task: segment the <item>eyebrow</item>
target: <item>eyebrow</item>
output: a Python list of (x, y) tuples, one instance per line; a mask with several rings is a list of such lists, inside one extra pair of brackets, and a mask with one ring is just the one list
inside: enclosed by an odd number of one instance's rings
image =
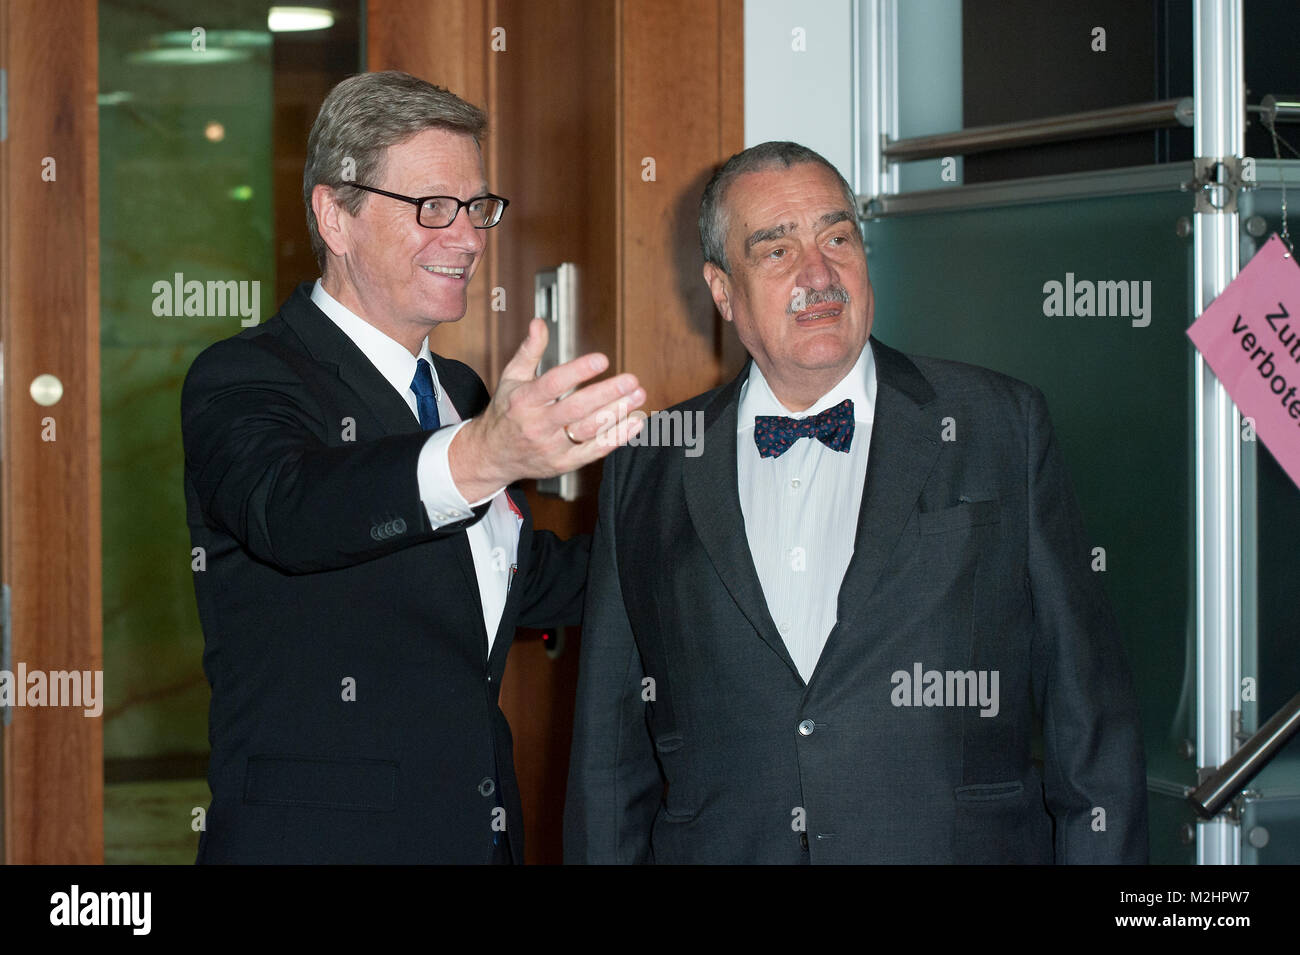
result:
[(747, 254), (754, 245), (784, 237), (787, 231), (794, 231), (798, 226), (794, 223), (789, 223), (766, 229), (756, 230), (747, 237), (744, 244), (744, 250)]
[(819, 219), (817, 225), (823, 228), (840, 222), (849, 221), (854, 221), (855, 216), (846, 210), (839, 210), (824, 215)]
[[(445, 186), (431, 186), (427, 187), (430, 191), (417, 193), (420, 196), (428, 196), (439, 195), (444, 196), (453, 195), (453, 193), (445, 191), (438, 191), (450, 188)], [(470, 198), (475, 198), (489, 193), (490, 191), (485, 183), (481, 183)]]
[[(756, 230), (747, 237), (744, 244), (744, 250), (746, 254), (757, 244), (782, 238), (789, 232), (797, 232), (797, 223), (792, 222), (770, 228)], [(853, 221), (853, 215), (844, 209), (823, 214), (814, 225), (817, 230), (845, 221)]]

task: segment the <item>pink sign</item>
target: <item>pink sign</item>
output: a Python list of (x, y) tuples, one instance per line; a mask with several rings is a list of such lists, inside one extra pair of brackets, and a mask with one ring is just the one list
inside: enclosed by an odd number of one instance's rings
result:
[(1242, 415), (1254, 420), (1254, 431), (1292, 479), (1300, 487), (1300, 267), (1278, 237), (1274, 234), (1186, 332), (1238, 407)]

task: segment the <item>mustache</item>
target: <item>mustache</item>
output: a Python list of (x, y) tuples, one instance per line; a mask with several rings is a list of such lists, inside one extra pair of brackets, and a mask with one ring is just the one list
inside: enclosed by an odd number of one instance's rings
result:
[[(848, 304), (850, 300), (849, 293), (841, 286), (835, 285), (823, 290), (810, 290), (802, 298), (797, 294), (793, 295), (791, 301), (786, 310), (788, 314), (793, 315), (810, 307), (830, 302)], [(804, 291), (802, 287), (796, 287), (796, 292)], [(796, 309), (795, 304), (801, 302), (800, 308)]]

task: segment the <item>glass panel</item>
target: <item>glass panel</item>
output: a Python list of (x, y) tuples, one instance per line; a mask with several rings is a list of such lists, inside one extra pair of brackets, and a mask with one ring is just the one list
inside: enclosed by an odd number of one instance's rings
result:
[[(1124, 0), (1094, 0), (1087, 4), (1049, 4), (1030, 0), (898, 0), (897, 9), (897, 136), (907, 138), (1191, 95), (1191, 0), (1162, 0), (1153, 6)], [(942, 188), (957, 183), (972, 183), (1135, 166), (1190, 158), (1191, 132), (1177, 126), (1170, 130), (1128, 133), (956, 156), (946, 171), (936, 159), (901, 164), (898, 182), (900, 192)], [(863, 37), (869, 40), (871, 25), (863, 23)]]
[[(868, 222), (866, 230), (876, 307), (874, 334), (896, 349), (987, 366), (1037, 385), (1047, 396), (1057, 437), (1071, 473), (1091, 538), (1105, 550), (1104, 583), (1121, 625), (1141, 704), (1149, 779), (1155, 789), (1174, 792), (1195, 782), (1194, 763), (1179, 752), (1184, 740), (1194, 736), (1195, 711), (1191, 348), (1184, 334), (1191, 316), (1191, 246), (1175, 234), (1175, 222), (1189, 211), (1186, 195), (1169, 193), (914, 215)], [(1136, 328), (1129, 317), (1045, 317), (1045, 282), (1068, 283), (1071, 273), (1076, 281), (1149, 281), (1149, 326)], [(1190, 849), (1178, 841), (1179, 810), (1152, 796), (1152, 861), (1166, 863), (1193, 861)]]
[[(1047, 4), (1037, 0), (897, 0), (897, 77), (898, 137), (905, 138), (1081, 111), (1190, 96), (1193, 92), (1193, 45), (1194, 5), (1191, 0), (1159, 0), (1151, 4), (1120, 0), (1093, 0), (1086, 4)], [(1190, 128), (1169, 126), (1159, 130), (1080, 139), (1013, 150), (954, 156), (957, 183), (980, 182), (1191, 160), (1193, 139)], [(1300, 31), (1300, 5), (1293, 0), (1253, 0), (1242, 8), (1242, 37), (1245, 86), (1252, 106), (1268, 93), (1285, 94), (1294, 89), (1294, 38)], [(898, 191), (944, 188), (954, 181), (944, 177), (938, 159), (902, 164)], [(1272, 155), (1268, 137), (1260, 122), (1246, 128), (1246, 155)], [(862, 23), (862, 37), (870, 38), (871, 23)]]
[(99, 5), (100, 51), (101, 339), (104, 655), (105, 859), (111, 863), (192, 863), (197, 850), (196, 809), (208, 806), (206, 780), (208, 686), (201, 667), (203, 641), (195, 603), (183, 492), (179, 397), (186, 370), (201, 348), (270, 316), (278, 300), (277, 277), (294, 284), (316, 273), (277, 275), (277, 264), (301, 263), (306, 245), (300, 185), (307, 130), (325, 89), (358, 68), (359, 2), (334, 4), (336, 27), (307, 34), (272, 36), (267, 27), (268, 2), (231, 0), (196, 17), (185, 0), (157, 0), (148, 4), (106, 0)]
[[(1255, 679), (1256, 701), (1242, 700), (1243, 727), (1251, 733), (1300, 690), (1300, 620), (1296, 613), (1296, 594), (1300, 587), (1300, 550), (1296, 546), (1296, 533), (1300, 526), (1300, 491), (1262, 443), (1255, 442), (1253, 491), (1245, 484), (1243, 551), (1247, 587), (1254, 583), (1254, 618), (1248, 613), (1243, 628), (1243, 676)], [(1243, 859), (1271, 864), (1300, 863), (1300, 739), (1294, 738), (1250, 786), (1261, 802), (1253, 809), (1255, 825), (1243, 827)], [(1281, 230), (1281, 189), (1263, 187), (1241, 195), (1242, 222), (1246, 229), (1241, 257), (1243, 266), (1268, 235)], [(1268, 174), (1280, 166), (1285, 171), (1290, 209), (1300, 198), (1300, 161), (1267, 164)], [(1295, 128), (1278, 126), (1284, 135)], [(1244, 602), (1251, 610), (1249, 589)], [(1242, 468), (1248, 477), (1252, 469)]]
[[(897, 5), (897, 136), (901, 139), (952, 132), (962, 128), (963, 77), (962, 72), (962, 0), (909, 0)], [(963, 182), (963, 157), (957, 155), (947, 165), (940, 159), (921, 160), (899, 164), (898, 191), (904, 192), (957, 186)]]

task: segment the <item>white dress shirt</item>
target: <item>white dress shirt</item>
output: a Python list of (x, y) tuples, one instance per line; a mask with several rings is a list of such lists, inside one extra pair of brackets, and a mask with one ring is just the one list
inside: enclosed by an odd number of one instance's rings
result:
[[(738, 491), (749, 547), (772, 619), (805, 683), (811, 679), (829, 634), (836, 622), (839, 590), (853, 552), (872, 429), (877, 385), (874, 360), (869, 343), (850, 372), (807, 410), (794, 414), (777, 400), (756, 362), (741, 387), (738, 408), (737, 443)], [(755, 416), (778, 415), (797, 419), (815, 415), (848, 399), (853, 402), (855, 429), (849, 452), (834, 451), (815, 438), (800, 438), (778, 458), (761, 458), (754, 440)]]
[(472, 504), (464, 499), (451, 476), (447, 452), (452, 439), (464, 422), (439, 382), (439, 377), (425, 338), (418, 357), (334, 299), (317, 280), (311, 299), (354, 343), (401, 396), (418, 422), (418, 404), (411, 386), (420, 358), (429, 361), (442, 428), (430, 434), (418, 457), (417, 470), (420, 497), (430, 521), (435, 528), (470, 517), (472, 507), (492, 499), (487, 514), (466, 530), (476, 573), (490, 652), (505, 605), (507, 592), (517, 564), (517, 549), (522, 517), (515, 514), (506, 495), (500, 490)]

